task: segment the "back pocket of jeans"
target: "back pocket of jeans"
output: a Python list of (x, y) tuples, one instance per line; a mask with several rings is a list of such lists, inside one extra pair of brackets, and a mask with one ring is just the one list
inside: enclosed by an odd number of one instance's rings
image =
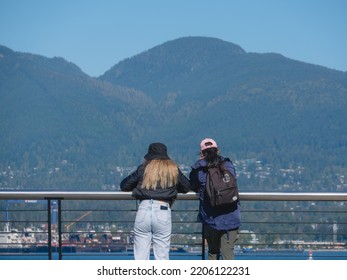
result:
[(159, 210), (155, 211), (158, 222), (165, 225), (171, 223), (171, 212), (168, 208), (168, 210)]
[(137, 212), (135, 220), (136, 223), (142, 223), (145, 219), (147, 211), (143, 209), (140, 208)]

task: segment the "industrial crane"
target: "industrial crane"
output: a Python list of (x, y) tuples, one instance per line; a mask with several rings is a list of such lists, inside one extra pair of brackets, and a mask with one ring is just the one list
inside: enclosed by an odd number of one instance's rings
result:
[(65, 226), (66, 232), (69, 232), (70, 227), (76, 223), (81, 220), (85, 217), (92, 213), (94, 211), (88, 211), (86, 212), (75, 220), (66, 225)]

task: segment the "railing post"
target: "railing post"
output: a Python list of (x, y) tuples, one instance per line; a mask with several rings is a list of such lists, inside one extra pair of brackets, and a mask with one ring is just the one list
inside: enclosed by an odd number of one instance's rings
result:
[(48, 223), (48, 259), (51, 260), (52, 260), (52, 232), (51, 225), (52, 227), (51, 214), (51, 200), (49, 197), (47, 200), (47, 205)]
[(205, 245), (205, 227), (203, 223), (202, 226), (202, 247), (201, 245), (202, 249), (202, 260), (205, 260), (205, 248), (206, 250)]
[(62, 260), (62, 228), (61, 211), (61, 199), (58, 199), (58, 207), (57, 212), (58, 218), (57, 225), (58, 231), (58, 235), (59, 253), (59, 260)]

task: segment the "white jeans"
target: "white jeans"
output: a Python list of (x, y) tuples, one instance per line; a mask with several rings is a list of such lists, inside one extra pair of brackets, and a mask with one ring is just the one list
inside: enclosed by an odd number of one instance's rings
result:
[(170, 243), (172, 226), (171, 219), (171, 210), (169, 204), (165, 202), (154, 200), (143, 200), (140, 204), (136, 215), (134, 229), (135, 236), (134, 239), (134, 256), (135, 260), (150, 260), (150, 252), (151, 244), (153, 241), (153, 248), (154, 258), (157, 260), (169, 260)]

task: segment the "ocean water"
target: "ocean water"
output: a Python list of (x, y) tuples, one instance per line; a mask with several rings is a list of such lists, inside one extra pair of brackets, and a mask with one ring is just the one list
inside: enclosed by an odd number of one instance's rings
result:
[[(234, 255), (236, 260), (308, 260), (310, 256), (308, 251), (251, 251), (249, 252), (238, 252)], [(133, 260), (133, 254), (124, 253), (63, 253), (63, 260)], [(312, 251), (312, 260), (347, 260), (347, 250), (341, 250), (339, 251)], [(0, 260), (48, 260), (48, 254), (41, 253), (39, 254), (32, 254), (29, 253), (25, 254), (0, 254)], [(175, 252), (170, 254), (170, 259), (175, 260), (201, 260), (201, 254), (182, 252)], [(57, 253), (53, 253), (53, 259), (59, 259), (59, 255)], [(207, 259), (207, 253), (204, 258)]]

